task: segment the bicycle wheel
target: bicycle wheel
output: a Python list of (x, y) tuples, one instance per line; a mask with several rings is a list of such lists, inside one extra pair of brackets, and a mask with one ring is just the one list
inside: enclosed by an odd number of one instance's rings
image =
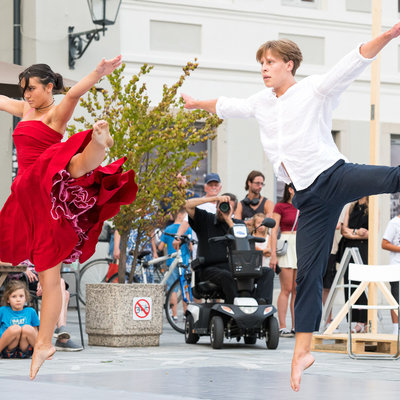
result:
[[(105, 281), (108, 283), (118, 283), (118, 273), (114, 273), (110, 278)], [(129, 280), (129, 273), (126, 273), (125, 276), (125, 282), (126, 284)], [(133, 278), (133, 283), (139, 283), (139, 281), (137, 277), (135, 275)]]
[[(185, 314), (187, 305), (183, 298), (182, 287), (181, 289), (180, 279), (178, 278), (173, 284), (169, 290), (167, 294), (165, 304), (164, 306), (167, 320), (173, 329), (180, 333), (184, 334), (185, 330)], [(189, 284), (185, 279), (183, 284), (186, 299), (189, 300)]]
[(161, 283), (162, 280), (164, 276), (165, 268), (164, 270), (164, 265), (155, 264), (154, 267), (153, 275), (154, 277), (154, 283), (158, 283), (157, 284)]
[(84, 267), (80, 270), (79, 281), (79, 299), (85, 306), (86, 302), (86, 285), (89, 284), (102, 283), (106, 281), (107, 271), (108, 273), (110, 259), (97, 259), (90, 262), (83, 266)]

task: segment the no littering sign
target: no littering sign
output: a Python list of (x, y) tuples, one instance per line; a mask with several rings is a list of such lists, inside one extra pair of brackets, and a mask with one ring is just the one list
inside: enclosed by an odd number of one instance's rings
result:
[(149, 297), (136, 297), (134, 298), (133, 299), (133, 320), (151, 320), (152, 308), (152, 299)]

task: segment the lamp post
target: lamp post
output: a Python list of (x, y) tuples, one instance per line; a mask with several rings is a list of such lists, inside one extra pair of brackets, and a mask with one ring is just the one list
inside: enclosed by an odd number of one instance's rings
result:
[(103, 37), (107, 29), (106, 26), (113, 25), (116, 20), (122, 0), (87, 0), (88, 5), (93, 23), (102, 27), (78, 33), (73, 33), (74, 26), (69, 26), (68, 31), (68, 38), (69, 46), (68, 50), (69, 58), (69, 68), (74, 70), (75, 62), (77, 59), (81, 58), (93, 40), (99, 41), (100, 37), (100, 32), (103, 32)]

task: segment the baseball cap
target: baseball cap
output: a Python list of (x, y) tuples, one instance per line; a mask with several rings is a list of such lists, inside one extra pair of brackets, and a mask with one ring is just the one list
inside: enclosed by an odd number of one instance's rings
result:
[(205, 184), (208, 184), (210, 182), (215, 181), (219, 183), (221, 182), (220, 176), (216, 173), (209, 173), (211, 174), (207, 174), (205, 178)]

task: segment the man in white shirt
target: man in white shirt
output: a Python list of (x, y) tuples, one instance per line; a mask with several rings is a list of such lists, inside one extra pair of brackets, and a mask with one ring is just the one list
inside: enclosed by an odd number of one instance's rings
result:
[(341, 210), (345, 204), (368, 195), (400, 191), (400, 169), (396, 168), (351, 164), (335, 145), (331, 135), (332, 111), (337, 106), (340, 95), (351, 83), (372, 61), (385, 45), (400, 35), (400, 22), (388, 31), (353, 50), (324, 75), (308, 77), (297, 83), (294, 76), (303, 58), (297, 45), (289, 40), (266, 41), (258, 50), (256, 56), (261, 65), (261, 72), (266, 88), (247, 99), (225, 98), (206, 100), (197, 100), (182, 93), (186, 109), (203, 109), (216, 114), (221, 118), (239, 117), (244, 118), (254, 118), (259, 122), (261, 141), (265, 152), (272, 164), (277, 178), (293, 185), (295, 192), (293, 204), (300, 212), (297, 231), (297, 253), (298, 267), (295, 317), (296, 343), (292, 362), (291, 385), (293, 390), (299, 391), (302, 372), (313, 364), (314, 358), (310, 352), (312, 332), (319, 329), (322, 299), (322, 281), (332, 244), (335, 229)]
[[(389, 221), (383, 236), (382, 243), (381, 245), (383, 249), (390, 251), (390, 264), (400, 264), (400, 214)], [(399, 282), (390, 282), (391, 292), (396, 301), (399, 302)], [(391, 309), (391, 314), (393, 326), (393, 334), (397, 334), (399, 328), (398, 323), (398, 317), (395, 312)]]

